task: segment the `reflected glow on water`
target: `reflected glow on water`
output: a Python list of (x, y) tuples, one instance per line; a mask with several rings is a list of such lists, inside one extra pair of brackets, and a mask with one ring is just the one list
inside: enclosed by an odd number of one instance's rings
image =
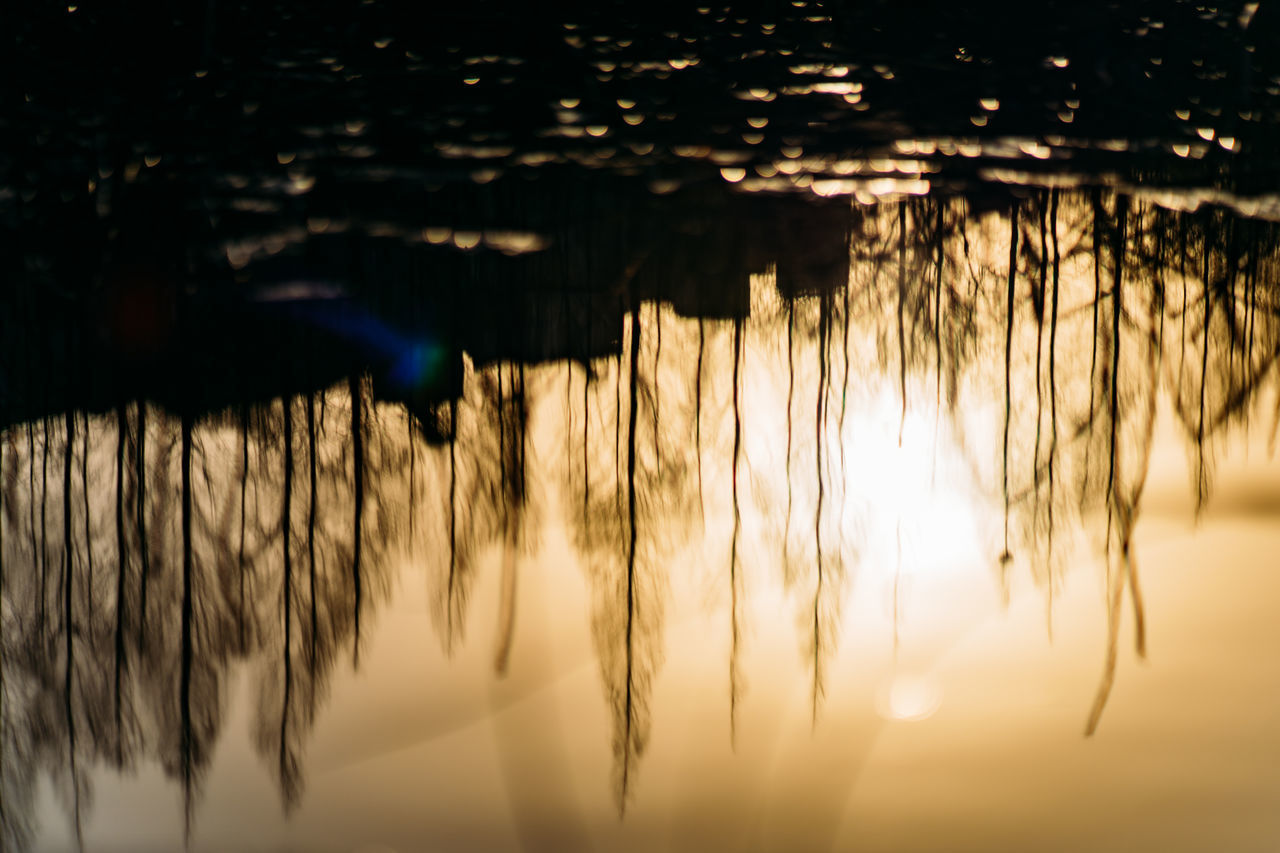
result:
[(927, 675), (900, 675), (895, 677), (882, 689), (878, 699), (878, 707), (881, 714), (889, 718), (909, 722), (921, 721), (933, 715), (943, 700), (936, 684)]
[[(6, 832), (52, 850), (85, 840), (140, 849), (239, 849), (254, 844), (345, 850), (363, 844), (624, 849), (697, 848), (725, 835), (736, 848), (934, 845), (964, 822), (956, 804), (994, 796), (1008, 803), (1009, 826), (969, 826), (971, 846), (1014, 848), (1017, 837), (1098, 841), (1043, 804), (1066, 794), (1095, 805), (1117, 795), (1109, 780), (1150, 772), (1164, 750), (1187, 748), (1156, 794), (1189, 798), (1267, 788), (1279, 746), (1268, 723), (1271, 664), (1257, 657), (1276, 632), (1265, 605), (1277, 496), (1266, 444), (1274, 410), (1276, 226), (1214, 210), (1183, 213), (1123, 195), (1048, 191), (831, 206), (805, 219), (764, 219), (790, 238), (780, 247), (684, 222), (620, 249), (626, 263), (565, 249), (558, 262), (622, 270), (583, 287), (566, 272), (558, 289), (517, 291), (521, 322), (500, 327), (496, 300), (463, 336), (438, 338), (434, 377), (407, 392), (377, 365), (343, 376), (300, 374), (263, 395), (199, 411), (133, 394), (57, 409), (53, 368), (35, 358), (14, 377), (26, 408), (1, 437)], [(1233, 807), (1256, 829), (1272, 827), (1252, 796)], [(316, 357), (306, 325), (279, 359)], [(360, 326), (379, 329), (411, 310), (391, 303)], [(196, 369), (196, 336), (167, 352)], [(891, 825), (916, 813), (924, 824), (907, 840)], [(1151, 838), (1181, 837), (1176, 823), (1143, 825)], [(547, 263), (545, 252), (514, 252), (503, 261)], [(1220, 831), (1204, 810), (1190, 838)], [(1241, 781), (1213, 787), (1234, 766)]]

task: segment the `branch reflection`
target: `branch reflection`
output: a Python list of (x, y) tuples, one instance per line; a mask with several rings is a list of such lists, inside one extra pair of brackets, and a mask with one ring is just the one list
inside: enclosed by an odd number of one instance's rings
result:
[[(228, 401), (139, 384), (107, 388), (78, 377), (92, 351), (25, 288), (4, 304), (11, 316), (44, 319), (50, 338), (4, 368), (11, 397), (0, 447), (3, 608), (3, 768), (0, 809), (6, 847), (29, 842), (37, 777), (50, 778), (77, 829), (91, 805), (90, 768), (158, 764), (182, 791), (189, 832), (227, 709), (229, 676), (242, 664), (255, 673), (253, 744), (289, 810), (303, 796), (306, 745), (338, 678), (359, 661), (405, 556), (427, 565), (431, 623), (446, 652), (462, 645), (486, 553), (500, 555), (494, 672), (509, 668), (523, 566), (540, 554), (542, 529), (562, 520), (591, 592), (590, 626), (612, 732), (613, 790), (620, 812), (634, 798), (641, 759), (655, 723), (654, 686), (662, 667), (672, 577), (704, 578), (712, 610), (727, 617), (727, 730), (736, 737), (754, 578), (775, 577), (788, 594), (817, 724), (854, 579), (907, 541), (944, 541), (991, 502), (1001, 531), (989, 552), (997, 584), (1024, 568), (1043, 585), (1048, 607), (1077, 539), (1093, 543), (1107, 565), (1108, 648), (1086, 731), (1100, 725), (1127, 620), (1140, 655), (1146, 649), (1139, 563), (1134, 544), (1158, 417), (1167, 409), (1184, 433), (1198, 508), (1210, 498), (1215, 447), (1253, 417), (1280, 355), (1275, 285), (1280, 268), (1280, 230), (1215, 208), (1184, 212), (1113, 193), (1049, 189), (965, 197), (931, 196), (867, 206), (743, 203), (714, 218), (687, 211), (670, 222), (640, 224), (625, 238), (563, 242), (519, 268), (536, 287), (504, 289), (505, 261), (477, 285), (496, 300), (488, 306), (447, 287), (430, 297), (390, 290), (372, 318), (440, 312), (434, 331), (441, 366), (430, 380), (402, 388), (380, 367), (343, 371), (307, 360), (330, 327), (311, 325), (288, 340), (296, 364)], [(913, 483), (949, 480), (957, 521), (910, 491)], [(197, 343), (162, 345), (197, 371)]]

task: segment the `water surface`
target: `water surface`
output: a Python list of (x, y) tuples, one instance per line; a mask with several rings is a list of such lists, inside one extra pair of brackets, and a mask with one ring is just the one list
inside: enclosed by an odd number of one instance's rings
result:
[(7, 288), (0, 306), (0, 575), (3, 579), (3, 826), (6, 849), (198, 850), (639, 849), (1261, 849), (1276, 837), (1277, 677), (1263, 650), (1274, 642), (1276, 355), (1275, 95), (1265, 10), (1171, 6), (1158, 17), (1114, 8), (1089, 26), (1056, 12), (1007, 45), (970, 19), (941, 9), (929, 34), (889, 11), (794, 3), (767, 14), (709, 7), (671, 18), (575, 10), (480, 30), (469, 12), (416, 36), (369, 2), (342, 25), (279, 7), (286, 34), (243, 26), (246, 10), (218, 7), (150, 48), (146, 75), (108, 59), (95, 80), (70, 80), (59, 59), (134, 24), (76, 6), (22, 24), (23, 104), (4, 119), (32, 142), (4, 154)]

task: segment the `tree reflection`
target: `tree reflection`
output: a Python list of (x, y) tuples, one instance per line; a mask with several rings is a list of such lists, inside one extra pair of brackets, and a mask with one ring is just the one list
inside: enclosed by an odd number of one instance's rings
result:
[[(998, 577), (1024, 567), (1043, 585), (1051, 618), (1056, 581), (1078, 534), (1091, 537), (1107, 568), (1108, 644), (1086, 731), (1100, 725), (1127, 617), (1140, 655), (1146, 647), (1135, 535), (1162, 401), (1186, 438), (1198, 508), (1210, 498), (1214, 444), (1252, 417), (1280, 356), (1273, 283), (1280, 272), (1280, 230), (1215, 209), (1176, 211), (1142, 197), (1051, 189), (918, 198), (799, 214), (770, 212), (763, 229), (746, 215), (698, 232), (706, 248), (675, 227), (611, 246), (617, 255), (553, 295), (520, 296), (519, 316), (535, 303), (559, 306), (544, 331), (464, 357), (457, 389), (406, 402), (387, 399), (361, 370), (324, 374), (216, 409), (157, 403), (134, 387), (78, 407), (31, 392), (60, 363), (36, 353), (17, 372), (24, 396), (0, 439), (0, 580), (3, 586), (0, 812), (6, 848), (30, 843), (35, 779), (49, 777), (78, 831), (91, 802), (90, 769), (158, 763), (182, 790), (189, 832), (227, 710), (227, 679), (240, 664), (255, 671), (253, 743), (289, 810), (302, 798), (306, 747), (335, 679), (348, 658), (353, 668), (391, 585), (394, 558), (405, 553), (426, 566), (432, 623), (446, 652), (462, 644), (479, 573), (493, 554), (499, 581), (493, 667), (501, 675), (511, 663), (520, 563), (539, 551), (542, 526), (562, 517), (592, 592), (590, 624), (611, 724), (615, 804), (626, 810), (654, 724), (653, 689), (663, 662), (669, 580), (677, 570), (705, 579), (725, 608), (729, 739), (738, 737), (751, 580), (773, 574), (789, 593), (816, 726), (854, 572), (866, 564), (866, 538), (889, 486), (857, 463), (858, 417), (875, 418), (874, 395), (889, 388), (899, 444), (914, 410), (948, 420), (966, 464), (1003, 510)], [(665, 280), (677, 263), (645, 242), (686, 253), (700, 275), (676, 288)], [(992, 431), (970, 416), (984, 407), (998, 415)], [(705, 258), (734, 246), (742, 259)]]

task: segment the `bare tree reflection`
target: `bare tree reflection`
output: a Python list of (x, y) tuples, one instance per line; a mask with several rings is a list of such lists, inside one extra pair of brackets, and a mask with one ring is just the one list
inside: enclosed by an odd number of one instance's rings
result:
[(693, 432), (697, 406), (687, 404), (683, 382), (672, 382), (661, 399), (654, 391), (660, 382), (657, 333), (659, 305), (648, 319), (635, 299), (625, 322), (626, 352), (616, 367), (619, 379), (611, 390), (606, 381), (589, 382), (583, 418), (604, 428), (585, 434), (617, 439), (589, 441), (582, 450), (584, 466), (571, 468), (569, 507), (582, 507), (568, 515), (576, 546), (580, 549), (594, 594), (592, 629), (612, 719), (616, 798), (620, 812), (625, 810), (633, 786), (635, 772), (648, 740), (651, 723), (650, 702), (652, 682), (661, 663), (664, 602), (668, 559), (689, 533), (688, 511), (697, 499), (696, 466), (685, 438)]
[[(1275, 287), (1280, 270), (1280, 229), (1215, 209), (1181, 212), (1112, 193), (1046, 189), (918, 198), (841, 209), (781, 230), (815, 261), (763, 243), (732, 270), (704, 264), (708, 292), (668, 299), (656, 282), (668, 270), (638, 250), (611, 287), (554, 294), (565, 321), (547, 336), (589, 339), (572, 361), (554, 361), (551, 345), (466, 359), (457, 388), (410, 407), (375, 396), (374, 382), (351, 370), (208, 412), (121, 393), (97, 408), (34, 403), (0, 433), (1, 818), (6, 848), (31, 844), (34, 781), (47, 775), (77, 829), (90, 809), (92, 769), (159, 764), (181, 790), (189, 832), (226, 712), (228, 674), (245, 663), (255, 672), (253, 743), (290, 810), (303, 796), (306, 746), (341, 666), (356, 665), (401, 554), (426, 565), (432, 622), (447, 652), (462, 644), (479, 572), (495, 556), (498, 619), (492, 662), (498, 675), (513, 665), (521, 562), (538, 551), (543, 521), (563, 517), (592, 591), (590, 622), (610, 719), (614, 794), (620, 812), (630, 803), (654, 722), (653, 687), (663, 661), (669, 579), (679, 566), (705, 581), (725, 610), (730, 740), (737, 741), (745, 689), (748, 595), (757, 576), (777, 575), (790, 597), (814, 725), (830, 685), (852, 572), (867, 564), (867, 526), (892, 512), (879, 504), (887, 487), (850, 457), (882, 391), (900, 444), (913, 411), (930, 413), (936, 437), (945, 417), (969, 469), (1001, 510), (1003, 531), (991, 557), (1002, 581), (1023, 568), (1044, 586), (1051, 619), (1056, 581), (1077, 538), (1091, 538), (1107, 570), (1108, 643), (1086, 730), (1098, 727), (1117, 671), (1118, 646), (1131, 620), (1138, 654), (1145, 652), (1145, 621), (1135, 539), (1161, 406), (1172, 412), (1186, 440), (1198, 507), (1210, 498), (1215, 447), (1232, 429), (1247, 428), (1280, 361)], [(51, 362), (36, 354), (14, 376), (34, 389)], [(967, 413), (984, 406), (994, 414), (989, 435)]]

